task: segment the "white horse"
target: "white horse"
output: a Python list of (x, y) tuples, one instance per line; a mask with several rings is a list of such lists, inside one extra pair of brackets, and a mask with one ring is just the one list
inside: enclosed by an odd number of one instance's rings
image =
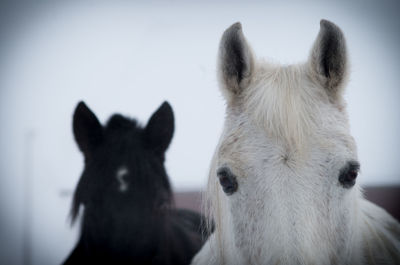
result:
[(348, 65), (345, 39), (339, 27), (323, 19), (320, 23), (320, 31), (306, 64), (280, 66), (257, 60), (245, 39), (240, 23), (234, 24), (224, 32), (220, 44), (218, 64), (218, 75), (222, 92), (226, 100), (226, 118), (223, 132), (215, 152), (210, 171), (205, 203), (209, 217), (215, 221), (215, 231), (193, 260), (194, 264), (400, 264), (400, 224), (382, 209), (364, 199), (356, 180), (359, 169), (355, 142), (350, 133), (343, 93), (348, 73)]

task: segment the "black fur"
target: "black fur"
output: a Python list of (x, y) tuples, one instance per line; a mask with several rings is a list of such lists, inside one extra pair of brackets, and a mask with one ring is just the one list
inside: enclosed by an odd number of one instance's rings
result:
[[(76, 219), (81, 205), (84, 208), (79, 242), (64, 264), (188, 264), (200, 248), (206, 238), (201, 233), (202, 216), (194, 212), (174, 208), (172, 192), (164, 165), (164, 154), (172, 138), (174, 126), (173, 110), (166, 101), (153, 115), (145, 128), (140, 127), (135, 120), (131, 120), (117, 114), (112, 116), (105, 127), (101, 126), (96, 117), (82, 101), (75, 110), (73, 124), (75, 138), (85, 157), (85, 167), (74, 194), (71, 212), (72, 222)], [(119, 191), (119, 183), (116, 177), (117, 171), (123, 165), (128, 171), (125, 180), (129, 188), (124, 192)]]
[(73, 128), (75, 139), (80, 149), (83, 153), (86, 159), (89, 156), (100, 143), (102, 141), (103, 135), (102, 127), (100, 123), (97, 118), (83, 102), (80, 102), (77, 106), (73, 118)]
[(150, 119), (145, 129), (146, 135), (145, 133), (147, 144), (148, 146), (156, 151), (161, 155), (165, 152), (169, 145), (171, 141), (173, 135), (174, 129), (174, 119), (172, 110), (170, 105), (166, 102), (164, 102), (154, 115)]

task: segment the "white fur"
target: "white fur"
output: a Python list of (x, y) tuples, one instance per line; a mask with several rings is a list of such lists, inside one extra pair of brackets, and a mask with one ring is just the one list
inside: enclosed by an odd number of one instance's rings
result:
[[(400, 224), (380, 208), (364, 200), (358, 184), (349, 189), (342, 187), (338, 181), (339, 170), (350, 160), (357, 160), (356, 146), (350, 134), (347, 116), (341, 93), (333, 102), (320, 83), (316, 82), (309, 63), (289, 66), (276, 66), (260, 61), (255, 63), (249, 84), (239, 95), (230, 94), (224, 83), (220, 85), (227, 99), (226, 118), (223, 131), (212, 161), (204, 204), (209, 217), (215, 221), (215, 231), (193, 260), (191, 264), (400, 264)], [(216, 173), (221, 166), (229, 167), (233, 174), (237, 176), (238, 190), (229, 197), (224, 193), (218, 181)]]
[(124, 165), (117, 170), (116, 177), (117, 181), (118, 179), (119, 185), (119, 191), (122, 192), (126, 192), (128, 189), (128, 184), (125, 179), (125, 177), (129, 172), (128, 170)]

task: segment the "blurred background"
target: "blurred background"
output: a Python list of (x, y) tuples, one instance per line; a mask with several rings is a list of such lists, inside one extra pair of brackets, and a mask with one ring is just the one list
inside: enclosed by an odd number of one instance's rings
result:
[(223, 31), (234, 22), (241, 21), (245, 34), (257, 56), (285, 64), (305, 61), (319, 30), (319, 20), (324, 18), (332, 21), (342, 28), (346, 36), (351, 64), (351, 77), (346, 93), (352, 133), (357, 141), (362, 172), (358, 180), (366, 187), (398, 187), (400, 183), (400, 104), (400, 51), (400, 6), (394, 1), (367, 1), (245, 1), (224, 1), (215, 3), (211, 1), (130, 1), (60, 1), (36, 2), (2, 1), (0, 7), (0, 158), (0, 264), (59, 264), (70, 252), (77, 240), (78, 226), (70, 227), (68, 217), (72, 193), (83, 169), (83, 158), (74, 141), (71, 126), (73, 110), (79, 100), (84, 100), (104, 123), (112, 113), (118, 112), (138, 119), (143, 125), (164, 100), (168, 100), (174, 108), (176, 123), (175, 136), (167, 154), (166, 165), (174, 190), (181, 193), (204, 190), (209, 163), (220, 134), (224, 117), (224, 102), (217, 88), (216, 73), (216, 57), (219, 40)]

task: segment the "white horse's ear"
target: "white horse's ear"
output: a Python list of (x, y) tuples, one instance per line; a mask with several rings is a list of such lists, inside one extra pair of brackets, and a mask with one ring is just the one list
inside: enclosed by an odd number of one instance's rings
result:
[(347, 58), (346, 44), (344, 36), (340, 28), (330, 21), (324, 20), (320, 20), (320, 31), (312, 49), (309, 61), (309, 63), (311, 70), (311, 76), (327, 91), (329, 96), (334, 100), (340, 95), (347, 80), (348, 61)]
[(254, 61), (252, 52), (243, 34), (241, 24), (238, 22), (229, 27), (223, 34), (220, 43), (218, 61), (218, 77), (220, 81), (222, 90), (224, 94), (228, 99), (240, 93), (243, 89), (247, 87), (251, 79), (252, 74), (254, 70)]

